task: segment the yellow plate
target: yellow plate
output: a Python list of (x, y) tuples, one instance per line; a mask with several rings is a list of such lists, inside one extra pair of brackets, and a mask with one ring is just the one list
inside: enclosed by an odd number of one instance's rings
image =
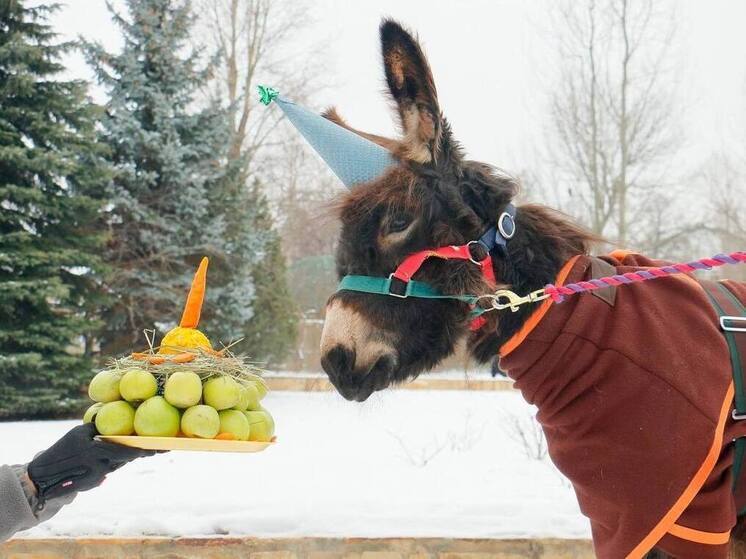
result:
[(132, 436), (99, 436), (96, 438), (127, 446), (150, 450), (170, 450), (224, 452), (239, 452), (246, 453), (261, 452), (274, 443), (270, 442), (263, 442), (207, 439), (180, 437), (154, 437)]

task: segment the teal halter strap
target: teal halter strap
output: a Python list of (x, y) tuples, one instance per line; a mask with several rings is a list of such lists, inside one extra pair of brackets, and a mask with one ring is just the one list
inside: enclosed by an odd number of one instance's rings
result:
[[(505, 249), (508, 241), (514, 236), (516, 207), (509, 203), (499, 217), (496, 226), (490, 227), (478, 240), (474, 240), (462, 245), (451, 245), (418, 251), (407, 256), (388, 277), (350, 275), (344, 276), (336, 291), (347, 290), (402, 298), (449, 299), (467, 303), (470, 307), (471, 329), (475, 331), (482, 327), (487, 321), (481, 315), (489, 311), (508, 307), (515, 311), (517, 306), (509, 296), (508, 304), (500, 300), (507, 296), (502, 289), (495, 294), (475, 295), (466, 294), (450, 295), (444, 294), (426, 283), (411, 279), (428, 258), (454, 259), (470, 261), (481, 269), (482, 274), (490, 286), (496, 284), (492, 262), (493, 251), (502, 257), (506, 255)], [(484, 308), (478, 304), (480, 300), (485, 298), (491, 301), (490, 307)], [(471, 251), (477, 247), (481, 247), (481, 254)], [(392, 288), (394, 280), (397, 282), (396, 289)]]
[(461, 301), (473, 306), (471, 313), (472, 318), (478, 317), (489, 309), (482, 308), (475, 303), (479, 300), (478, 296), (465, 294), (459, 295), (447, 295), (441, 293), (427, 283), (414, 280), (406, 281), (406, 290), (401, 294), (391, 291), (392, 278), (355, 275), (350, 275), (343, 277), (336, 291), (344, 290), (391, 296), (402, 298), (413, 297), (431, 299), (451, 299)]

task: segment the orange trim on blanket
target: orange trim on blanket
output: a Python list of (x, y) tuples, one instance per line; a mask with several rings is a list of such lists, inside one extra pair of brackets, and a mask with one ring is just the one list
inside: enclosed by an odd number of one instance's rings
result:
[(634, 251), (625, 249), (617, 249), (609, 253), (609, 256), (619, 261), (620, 263), (624, 261), (626, 257), (630, 255), (635, 253)]
[(674, 504), (647, 536), (627, 555), (627, 559), (642, 559), (672, 527), (700, 490), (716, 464), (722, 448), (723, 436), (726, 421), (729, 415), (734, 395), (734, 385), (731, 381), (721, 408), (720, 414), (713, 441), (708, 454), (684, 491)]
[[(507, 355), (518, 347), (540, 322), (546, 314), (553, 302), (552, 299), (545, 299), (536, 311), (534, 311), (519, 331), (503, 344), (499, 351), (499, 355), (503, 357)], [(567, 262), (564, 265), (558, 274), (554, 285), (561, 286), (563, 284), (580, 255), (576, 255)]]
[(698, 543), (713, 545), (720, 545), (728, 543), (730, 538), (730, 530), (725, 532), (710, 532), (702, 531), (682, 526), (678, 524), (674, 523), (668, 532), (669, 534), (679, 538)]

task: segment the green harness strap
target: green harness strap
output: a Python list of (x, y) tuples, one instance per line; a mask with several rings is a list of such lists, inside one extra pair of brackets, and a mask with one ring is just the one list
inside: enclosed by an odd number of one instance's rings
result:
[(476, 318), (488, 310), (477, 305), (479, 297), (472, 295), (447, 295), (441, 293), (426, 283), (413, 280), (406, 282), (406, 290), (400, 294), (392, 291), (392, 278), (385, 278), (372, 276), (348, 275), (343, 278), (338, 287), (338, 291), (347, 290), (376, 294), (394, 296), (400, 298), (413, 297), (431, 299), (454, 299), (474, 306), (471, 312), (471, 317)]
[[(734, 401), (735, 405), (734, 414), (734, 419), (746, 419), (746, 387), (744, 387), (744, 379), (743, 360), (746, 356), (739, 353), (739, 345), (735, 335), (739, 332), (726, 329), (722, 317), (746, 317), (746, 308), (731, 291), (720, 282), (702, 282), (703, 286), (713, 305), (723, 326), (723, 333), (729, 349), (734, 383)], [(746, 437), (739, 437), (735, 442), (733, 469), (733, 491), (737, 487), (746, 454)], [(738, 511), (739, 516), (746, 513), (746, 509)], [(746, 335), (746, 333), (740, 332), (741, 335)], [(733, 314), (734, 309), (737, 314)]]

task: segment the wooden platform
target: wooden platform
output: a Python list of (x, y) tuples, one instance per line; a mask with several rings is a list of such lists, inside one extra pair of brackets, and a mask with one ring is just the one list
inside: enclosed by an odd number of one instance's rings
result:
[(207, 537), (203, 538), (154, 538), (16, 539), (0, 546), (0, 559), (130, 559), (134, 558), (151, 559), (394, 559), (589, 559), (594, 558), (591, 543), (585, 540), (538, 539), (458, 539), (436, 538), (297, 538), (277, 539)]

